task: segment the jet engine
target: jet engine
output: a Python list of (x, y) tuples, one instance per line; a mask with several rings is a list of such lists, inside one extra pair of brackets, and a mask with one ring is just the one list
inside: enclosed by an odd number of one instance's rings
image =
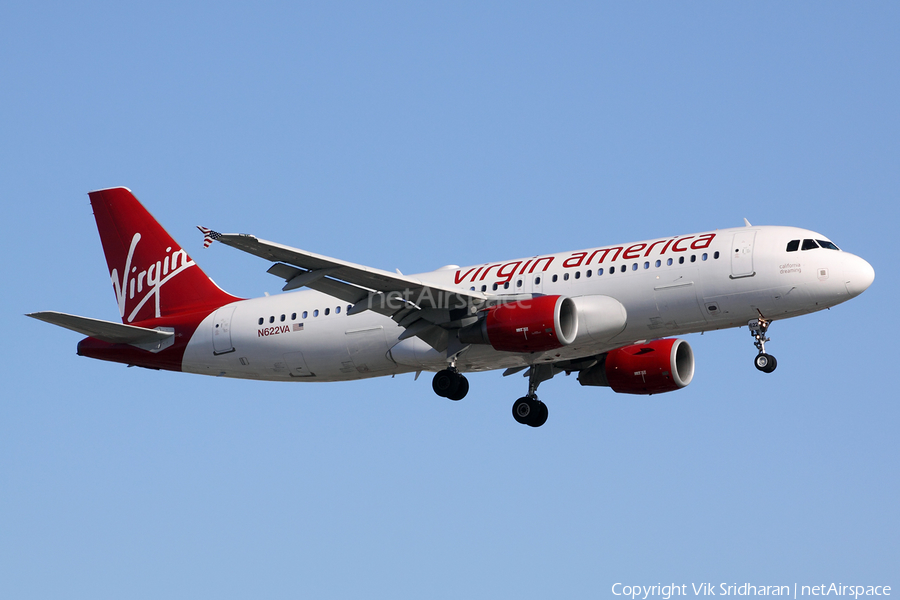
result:
[(686, 341), (679, 339), (662, 339), (643, 344), (636, 344), (616, 349), (605, 354), (597, 364), (579, 374), (578, 380), (581, 385), (611, 387), (615, 392), (620, 393), (647, 395), (672, 391), (683, 388), (691, 382), (694, 372), (694, 359), (692, 349)]
[(572, 343), (578, 332), (578, 317), (575, 304), (571, 298), (555, 295), (501, 304), (487, 309), (483, 319), (459, 330), (459, 340), (465, 344), (490, 344), (495, 350), (513, 352), (540, 352), (555, 349)]

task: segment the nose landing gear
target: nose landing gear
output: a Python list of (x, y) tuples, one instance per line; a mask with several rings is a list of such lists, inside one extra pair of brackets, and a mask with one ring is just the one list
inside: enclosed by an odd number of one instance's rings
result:
[(777, 366), (777, 361), (775, 357), (765, 352), (765, 343), (771, 340), (765, 335), (771, 322), (763, 317), (761, 312), (759, 318), (748, 321), (748, 326), (751, 335), (755, 340), (754, 344), (759, 352), (754, 361), (755, 367), (762, 372), (769, 373), (773, 372)]

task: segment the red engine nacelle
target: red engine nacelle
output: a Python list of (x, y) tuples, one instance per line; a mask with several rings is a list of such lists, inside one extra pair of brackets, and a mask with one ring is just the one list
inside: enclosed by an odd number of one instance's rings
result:
[(608, 352), (599, 363), (579, 375), (579, 382), (583, 385), (608, 386), (618, 393), (640, 394), (645, 395), (667, 392), (683, 388), (691, 382), (694, 371), (694, 361), (692, 349), (686, 341), (678, 339), (663, 339), (644, 344), (631, 345)]
[(540, 296), (532, 299), (502, 304), (488, 309), (484, 319), (459, 331), (459, 338), (462, 343), (489, 344), (496, 350), (514, 352), (537, 352), (555, 349), (570, 344), (577, 337), (578, 321), (575, 304), (571, 299), (561, 296)]

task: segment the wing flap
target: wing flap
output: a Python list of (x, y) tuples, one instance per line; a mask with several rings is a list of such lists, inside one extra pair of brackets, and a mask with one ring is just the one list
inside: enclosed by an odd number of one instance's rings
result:
[[(285, 290), (304, 286), (322, 291), (329, 289), (341, 289), (343, 295), (338, 297), (349, 302), (354, 290), (362, 290), (367, 293), (354, 303), (368, 296), (377, 296), (378, 292), (389, 295), (401, 295), (405, 300), (404, 305), (411, 303), (420, 308), (446, 308), (450, 306), (462, 307), (473, 304), (482, 304), (486, 298), (485, 294), (427, 283), (414, 278), (321, 255), (260, 239), (248, 234), (221, 234), (214, 231), (211, 239), (282, 265), (274, 265), (268, 271), (286, 280)], [(354, 288), (338, 288), (334, 282), (348, 284)]]
[(268, 241), (246, 234), (224, 234), (200, 227), (205, 237), (205, 246), (217, 241), (275, 263), (267, 271), (285, 280), (284, 291), (305, 287), (322, 292), (352, 305), (347, 311), (350, 315), (369, 310), (391, 317), (406, 328), (416, 323), (414, 333), (406, 332), (406, 337), (416, 336), (441, 352), (455, 353), (465, 349), (449, 334), (459, 319), (472, 316), (489, 299), (485, 294), (426, 282), (404, 275), (398, 271), (394, 273), (313, 253)]

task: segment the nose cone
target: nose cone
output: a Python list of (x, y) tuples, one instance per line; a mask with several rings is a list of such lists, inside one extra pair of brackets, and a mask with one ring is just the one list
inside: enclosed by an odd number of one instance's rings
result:
[(874, 269), (868, 262), (861, 258), (850, 254), (849, 259), (845, 264), (844, 270), (846, 287), (851, 297), (858, 296), (867, 289), (873, 283), (875, 276)]

